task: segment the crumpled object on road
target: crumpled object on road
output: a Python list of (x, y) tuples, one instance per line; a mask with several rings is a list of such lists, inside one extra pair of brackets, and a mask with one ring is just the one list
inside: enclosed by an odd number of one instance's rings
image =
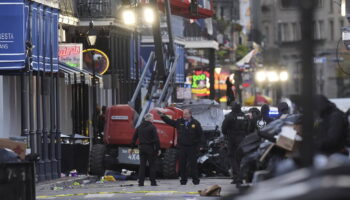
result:
[(220, 186), (216, 184), (217, 185), (213, 185), (209, 187), (204, 190), (200, 190), (198, 191), (201, 197), (202, 196), (220, 196), (221, 188)]

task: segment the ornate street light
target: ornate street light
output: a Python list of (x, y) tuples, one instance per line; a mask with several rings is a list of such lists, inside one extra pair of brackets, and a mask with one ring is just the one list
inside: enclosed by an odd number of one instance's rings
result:
[[(92, 93), (93, 97), (92, 108), (93, 109), (92, 111), (93, 131), (93, 142), (95, 145), (98, 141), (97, 128), (97, 114), (98, 116), (97, 109), (97, 100), (96, 81), (96, 72), (95, 67), (94, 52), (92, 49), (91, 54), (91, 66), (93, 74), (92, 81)], [(97, 38), (97, 32), (93, 27), (93, 23), (91, 20), (89, 26), (89, 30), (87, 33), (87, 41), (90, 48), (94, 46), (95, 46)]]
[(90, 21), (89, 26), (89, 31), (87, 33), (87, 41), (89, 46), (91, 47), (95, 46), (97, 38), (97, 34), (96, 30), (93, 29), (93, 23), (94, 22)]

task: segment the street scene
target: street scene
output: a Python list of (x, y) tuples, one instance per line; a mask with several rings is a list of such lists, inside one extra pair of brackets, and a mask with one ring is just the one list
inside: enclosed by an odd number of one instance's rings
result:
[(0, 197), (7, 200), (40, 200), (119, 199), (132, 200), (141, 199), (198, 200), (202, 199), (245, 200), (319, 200), (350, 199), (350, 0), (91, 0), (0, 0)]

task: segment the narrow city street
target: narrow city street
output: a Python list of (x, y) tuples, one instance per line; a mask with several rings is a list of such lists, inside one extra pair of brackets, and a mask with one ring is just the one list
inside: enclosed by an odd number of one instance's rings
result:
[[(158, 180), (158, 187), (150, 186), (150, 182), (146, 182), (144, 187), (139, 187), (136, 181), (122, 181), (97, 183), (92, 178), (90, 183), (82, 184), (73, 183), (71, 186), (59, 187), (53, 187), (52, 184), (39, 184), (36, 189), (37, 194), (36, 195), (38, 200), (47, 200), (51, 199), (64, 200), (95, 199), (123, 199), (127, 200), (136, 199), (159, 199), (179, 200), (216, 199), (220, 199), (220, 197), (200, 197), (197, 190), (202, 190), (216, 184), (222, 186), (221, 197), (236, 192), (234, 185), (230, 184), (231, 179), (210, 178), (208, 179), (202, 179), (200, 185), (193, 185), (191, 182), (186, 185), (180, 185), (178, 180)], [(87, 182), (89, 181), (82, 181)]]
[(120, 200), (350, 200), (350, 0), (0, 0), (0, 200)]

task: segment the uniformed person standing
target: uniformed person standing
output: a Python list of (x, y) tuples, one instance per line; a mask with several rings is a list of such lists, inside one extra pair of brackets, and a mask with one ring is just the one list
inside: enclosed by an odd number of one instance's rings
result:
[(232, 105), (232, 111), (228, 114), (226, 115), (222, 125), (222, 132), (225, 136), (226, 140), (228, 141), (229, 155), (230, 163), (231, 163), (233, 179), (232, 184), (236, 184), (239, 179), (239, 165), (240, 161), (237, 159), (236, 154), (238, 148), (240, 144), (246, 135), (248, 131), (248, 125), (249, 127), (248, 119), (245, 115), (241, 110), (241, 106), (239, 103), (233, 102)]
[(168, 117), (163, 113), (159, 111), (158, 113), (161, 117), (164, 122), (176, 128), (178, 133), (177, 142), (177, 146), (179, 150), (179, 155), (180, 173), (181, 179), (180, 181), (181, 185), (186, 185), (188, 180), (187, 175), (187, 164), (188, 162), (191, 169), (191, 173), (192, 179), (193, 184), (198, 185), (200, 182), (197, 166), (197, 158), (201, 143), (202, 139), (202, 128), (200, 123), (192, 117), (192, 112), (188, 109), (184, 109), (183, 114), (183, 118), (175, 120), (173, 120)]
[(156, 169), (155, 162), (156, 158), (159, 153), (160, 147), (159, 137), (158, 136), (156, 127), (152, 123), (154, 119), (152, 113), (145, 114), (144, 120), (138, 128), (137, 128), (133, 137), (132, 146), (135, 147), (137, 139), (139, 140), (140, 161), (139, 172), (139, 186), (144, 186), (146, 163), (148, 162), (149, 166), (151, 186), (157, 186), (156, 179)]

